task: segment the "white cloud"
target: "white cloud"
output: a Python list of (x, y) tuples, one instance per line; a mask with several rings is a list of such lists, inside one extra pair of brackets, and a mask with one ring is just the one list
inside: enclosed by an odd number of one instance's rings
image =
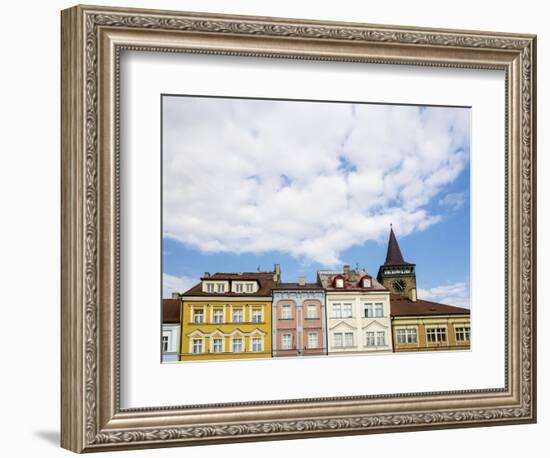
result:
[(339, 264), (341, 252), (355, 244), (385, 239), (391, 221), (401, 237), (426, 228), (441, 218), (426, 209), (426, 204), (459, 175), (468, 163), (469, 109), (313, 103), (174, 97), (164, 99), (163, 215), (164, 235), (206, 252), (247, 252), (284, 251), (296, 257), (330, 266)]
[(194, 278), (186, 276), (179, 277), (163, 273), (163, 282), (162, 289), (164, 298), (170, 298), (173, 292), (183, 293), (198, 283), (199, 283), (199, 279)]
[(458, 210), (466, 203), (467, 193), (466, 191), (462, 192), (459, 192), (446, 194), (444, 197), (439, 200), (439, 205), (447, 207), (454, 211)]
[(470, 303), (469, 288), (467, 284), (463, 282), (452, 283), (426, 289), (418, 289), (418, 298), (456, 306), (470, 308)]

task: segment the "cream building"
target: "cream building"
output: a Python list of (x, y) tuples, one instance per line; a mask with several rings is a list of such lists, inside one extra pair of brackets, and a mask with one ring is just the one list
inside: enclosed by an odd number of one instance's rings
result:
[(392, 342), (389, 291), (364, 270), (350, 270), (349, 266), (344, 266), (344, 271), (318, 271), (318, 279), (326, 293), (327, 332), (328, 354), (386, 352), (392, 352)]

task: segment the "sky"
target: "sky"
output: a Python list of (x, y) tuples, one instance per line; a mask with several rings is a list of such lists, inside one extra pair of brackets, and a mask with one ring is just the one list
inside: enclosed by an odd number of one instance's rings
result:
[(406, 262), (416, 263), (418, 294), (420, 298), (460, 306), (469, 306), (470, 225), (470, 108), (354, 103), (222, 98), (187, 96), (162, 96), (163, 223), (163, 297), (169, 297), (172, 291), (183, 292), (196, 284), (204, 273), (272, 270), (275, 263), (281, 264), (283, 281), (294, 283), (301, 274), (312, 283), (320, 269), (341, 270), (343, 264), (365, 268), (374, 276), (385, 259), (389, 229), (392, 224)]

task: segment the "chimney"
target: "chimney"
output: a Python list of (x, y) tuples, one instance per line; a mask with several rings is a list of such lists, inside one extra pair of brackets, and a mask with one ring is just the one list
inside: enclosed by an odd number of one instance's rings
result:
[(348, 265), (344, 265), (343, 268), (344, 275), (346, 278), (346, 279), (350, 280), (350, 266)]
[(412, 302), (416, 302), (417, 300), (417, 289), (412, 287), (409, 293), (409, 298)]
[(179, 293), (175, 292), (172, 292), (171, 297), (173, 299), (180, 299), (180, 297)]
[(204, 277), (210, 277), (210, 272), (204, 272)]
[(276, 283), (279, 283), (281, 279), (281, 271), (280, 264), (275, 264), (274, 267), (274, 276), (273, 278)]
[(305, 284), (305, 278), (304, 276), (300, 276), (298, 282), (298, 283), (300, 286), (304, 286)]

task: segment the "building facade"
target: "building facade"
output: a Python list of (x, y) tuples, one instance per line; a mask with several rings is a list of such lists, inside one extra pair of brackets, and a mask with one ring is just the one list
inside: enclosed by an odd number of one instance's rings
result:
[(391, 294), (392, 327), (394, 352), (407, 351), (462, 350), (470, 349), (470, 311), (467, 309), (418, 299), (414, 301), (404, 296)]
[(161, 356), (162, 362), (173, 362), (178, 361), (180, 342), (180, 326), (181, 300), (176, 296), (175, 298), (162, 300), (162, 317)]
[(393, 347), (395, 352), (408, 351), (462, 350), (470, 348), (470, 309), (424, 300), (417, 297), (417, 287), (415, 265), (404, 260), (396, 237), (391, 227), (385, 263), (379, 268), (378, 279), (390, 292), (390, 301)]
[(205, 274), (200, 283), (181, 295), (182, 299), (181, 344), (180, 361), (232, 359), (267, 358), (272, 356), (271, 293), (274, 286), (280, 282), (280, 269), (277, 264), (273, 272), (227, 273)]
[(364, 270), (352, 270), (345, 265), (343, 271), (318, 271), (318, 281), (326, 292), (327, 336), (328, 354), (341, 354), (383, 352), (392, 352), (392, 346), (389, 291), (373, 278)]
[(296, 356), (319, 355), (327, 353), (326, 325), (325, 298), (325, 293), (321, 285), (314, 283), (306, 283), (302, 276), (298, 283), (281, 283), (273, 288), (272, 319), (272, 349), (274, 357), (287, 356)]
[(424, 300), (417, 297), (416, 264), (405, 261), (394, 232), (391, 227), (385, 263), (380, 266), (376, 280), (366, 270), (352, 269), (346, 264), (341, 271), (318, 271), (316, 283), (306, 283), (303, 277), (296, 283), (282, 283), (280, 267), (277, 263), (271, 272), (228, 273), (204, 274), (199, 283), (184, 293), (163, 301), (162, 361), (183, 361), (283, 357), (413, 351), (459, 350), (470, 349), (470, 309)]

